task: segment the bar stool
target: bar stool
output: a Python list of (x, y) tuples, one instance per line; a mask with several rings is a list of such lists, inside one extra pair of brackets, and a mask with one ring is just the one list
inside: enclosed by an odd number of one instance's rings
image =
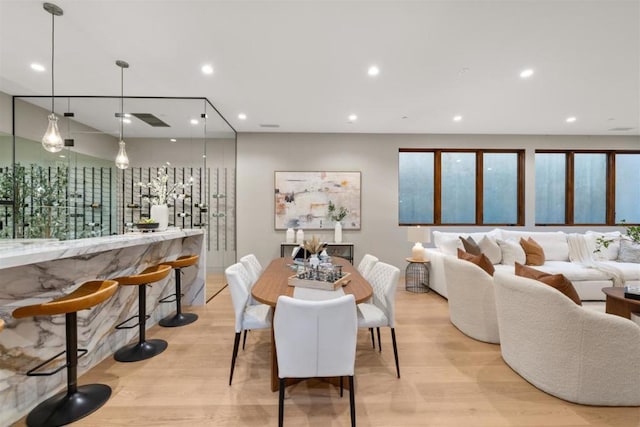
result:
[[(118, 350), (114, 355), (114, 360), (122, 362), (133, 362), (147, 359), (153, 357), (162, 352), (167, 348), (167, 342), (160, 339), (146, 340), (145, 332), (146, 321), (150, 316), (146, 314), (146, 285), (159, 281), (168, 276), (172, 266), (160, 264), (146, 269), (143, 272), (136, 275), (121, 277), (114, 279), (122, 286), (138, 286), (138, 314), (131, 317), (122, 322), (114, 327), (117, 329), (129, 329), (139, 326), (139, 337), (138, 342), (127, 345)], [(137, 317), (139, 323), (129, 326), (123, 326), (128, 322)]]
[(0, 319), (0, 333), (4, 328), (4, 320)]
[[(27, 376), (50, 376), (67, 367), (67, 391), (59, 393), (36, 406), (28, 415), (26, 420), (27, 426), (59, 426), (69, 424), (90, 414), (102, 406), (109, 398), (111, 394), (111, 389), (108, 385), (96, 384), (77, 386), (77, 374), (78, 358), (87, 353), (87, 349), (78, 349), (77, 328), (77, 311), (90, 308), (104, 301), (112, 296), (118, 288), (118, 282), (111, 280), (86, 282), (70, 294), (46, 303), (21, 307), (13, 311), (13, 317), (18, 318), (36, 316), (66, 314), (66, 350), (56, 355), (27, 372)], [(41, 368), (60, 356), (66, 352), (66, 364), (50, 372), (36, 372)]]
[[(177, 327), (189, 324), (197, 320), (198, 316), (192, 313), (182, 313), (181, 304), (181, 280), (182, 268), (191, 266), (196, 264), (199, 259), (199, 255), (185, 255), (187, 256), (182, 256), (173, 261), (162, 262), (163, 264), (171, 266), (175, 271), (175, 293), (163, 298), (158, 301), (162, 303), (167, 303), (176, 302), (177, 308), (176, 314), (172, 316), (170, 315), (160, 320), (159, 325), (165, 327)], [(169, 298), (176, 297), (173, 299)]]

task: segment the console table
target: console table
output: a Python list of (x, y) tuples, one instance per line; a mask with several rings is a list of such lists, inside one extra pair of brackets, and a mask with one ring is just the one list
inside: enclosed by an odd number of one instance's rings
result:
[[(354, 243), (327, 243), (326, 251), (329, 256), (341, 257), (347, 260), (353, 265), (354, 259)], [(280, 243), (280, 257), (287, 257), (291, 256), (294, 248), (300, 246), (300, 244), (294, 243)]]

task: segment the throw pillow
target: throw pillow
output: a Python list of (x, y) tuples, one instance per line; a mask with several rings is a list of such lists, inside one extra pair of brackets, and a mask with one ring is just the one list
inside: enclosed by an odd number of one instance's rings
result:
[(485, 235), (478, 243), (482, 253), (486, 255), (489, 260), (494, 264), (500, 264), (502, 257), (502, 253), (500, 248), (498, 244), (492, 239), (486, 236)]
[(539, 281), (556, 289), (569, 298), (578, 305), (582, 305), (579, 297), (572, 283), (562, 274), (551, 274), (537, 270), (519, 263), (515, 263), (515, 275), (528, 278)]
[(627, 238), (622, 238), (620, 241), (620, 249), (617, 261), (621, 262), (632, 263), (640, 263), (640, 244), (635, 243)]
[(514, 265), (516, 261), (521, 264), (526, 264), (526, 257), (525, 253), (523, 249), (518, 242), (509, 239), (505, 240), (498, 239), (497, 242), (501, 250), (502, 256), (502, 264), (507, 265)]
[(475, 264), (481, 268), (490, 275), (493, 276), (495, 269), (493, 265), (489, 259), (483, 254), (477, 255), (470, 254), (458, 248), (457, 254), (459, 259), (465, 260), (471, 262)]
[(482, 254), (482, 250), (481, 249), (472, 237), (468, 236), (470, 237), (464, 238), (463, 236), (459, 236), (460, 241), (461, 240), (464, 247), (464, 251), (470, 254), (474, 255), (478, 255)]
[(526, 258), (526, 265), (530, 265), (537, 266), (543, 265), (545, 261), (545, 257), (544, 252), (542, 248), (536, 241), (530, 237), (526, 240), (523, 238), (520, 239), (520, 244), (525, 252)]

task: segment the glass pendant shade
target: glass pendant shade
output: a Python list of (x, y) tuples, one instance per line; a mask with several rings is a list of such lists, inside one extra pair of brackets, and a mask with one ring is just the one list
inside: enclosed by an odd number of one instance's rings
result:
[(59, 132), (57, 123), (58, 119), (53, 113), (48, 116), (48, 120), (49, 120), (47, 129), (42, 139), (42, 144), (43, 148), (49, 152), (53, 153), (58, 152), (62, 150), (64, 146), (64, 141)]
[(125, 148), (125, 143), (122, 139), (119, 142), (119, 150), (116, 157), (115, 162), (116, 166), (120, 169), (127, 169), (129, 165), (129, 161)]

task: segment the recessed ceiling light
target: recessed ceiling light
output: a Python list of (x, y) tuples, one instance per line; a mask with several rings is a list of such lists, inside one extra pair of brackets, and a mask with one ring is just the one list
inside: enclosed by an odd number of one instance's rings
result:
[(42, 65), (38, 63), (32, 63), (30, 66), (32, 70), (36, 71), (41, 72), (45, 71), (45, 67)]
[(378, 67), (375, 65), (373, 65), (369, 67), (368, 71), (368, 75), (371, 76), (376, 76), (378, 75), (380, 71)]
[(461, 115), (457, 115), (453, 117), (453, 121), (458, 122), (460, 122), (461, 121), (463, 117)]
[(357, 115), (353, 114), (352, 114), (350, 115), (349, 115), (348, 119), (351, 123), (352, 122), (357, 120)]
[(568, 117), (566, 120), (567, 123), (572, 123), (576, 121), (577, 120), (575, 116), (570, 116), (572, 117)]
[(192, 125), (196, 125), (200, 122), (199, 121), (195, 119), (191, 119), (190, 122)]
[(171, 142), (175, 142), (178, 141), (174, 138), (171, 138), (170, 141)]
[(238, 114), (238, 119), (242, 120), (246, 120), (247, 116), (245, 115), (247, 114), (242, 113)]
[(208, 64), (206, 64), (201, 67), (201, 69), (202, 73), (208, 75), (213, 74), (214, 70), (212, 66)]
[(131, 120), (127, 118), (124, 118), (123, 121), (123, 123), (128, 124), (132, 123), (131, 122)]
[(520, 77), (523, 78), (527, 78), (531, 77), (534, 73), (534, 70), (532, 69), (526, 69), (522, 71), (521, 70)]

